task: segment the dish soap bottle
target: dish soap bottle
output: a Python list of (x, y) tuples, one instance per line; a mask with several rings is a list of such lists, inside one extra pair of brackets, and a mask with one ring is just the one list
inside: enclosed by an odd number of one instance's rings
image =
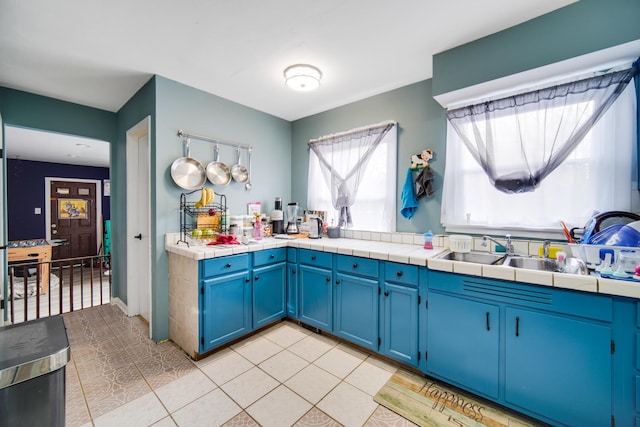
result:
[(255, 240), (261, 240), (262, 238), (262, 230), (261, 219), (259, 215), (256, 215), (254, 223), (253, 236)]

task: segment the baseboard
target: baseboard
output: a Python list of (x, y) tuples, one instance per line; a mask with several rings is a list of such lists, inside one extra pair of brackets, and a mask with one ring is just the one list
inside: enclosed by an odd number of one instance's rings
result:
[(128, 313), (128, 308), (124, 302), (117, 297), (112, 297), (111, 300), (111, 304), (116, 306), (121, 309), (124, 313), (125, 315), (129, 316)]

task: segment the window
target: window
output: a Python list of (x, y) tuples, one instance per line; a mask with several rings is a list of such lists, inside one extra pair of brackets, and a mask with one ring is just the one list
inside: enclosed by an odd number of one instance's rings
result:
[[(463, 230), (482, 232), (491, 229), (556, 231), (560, 229), (559, 221), (564, 220), (572, 226), (581, 227), (596, 212), (613, 210), (632, 211), (639, 208), (636, 180), (637, 139), (636, 132), (636, 93), (631, 83), (564, 160), (550, 174), (539, 181), (534, 191), (511, 194), (496, 189), (490, 177), (502, 176), (509, 186), (509, 177), (518, 177), (518, 165), (526, 164), (534, 170), (549, 161), (547, 154), (558, 148), (549, 148), (550, 140), (547, 130), (559, 128), (548, 123), (571, 120), (577, 122), (598, 107), (590, 100), (576, 100), (559, 107), (530, 106), (517, 111), (510, 109), (502, 111), (484, 123), (476, 123), (477, 129), (462, 129), (463, 133), (471, 132), (490, 133), (492, 146), (486, 152), (494, 156), (495, 165), (481, 167), (483, 161), (474, 156), (452, 124), (448, 121), (446, 166), (443, 191), (442, 222), (448, 231)], [(567, 135), (555, 135), (556, 141), (571, 138)]]
[[(314, 149), (310, 150), (309, 160), (307, 208), (311, 210), (327, 211), (327, 223), (336, 225), (340, 223), (340, 209), (336, 208), (342, 198), (353, 199), (350, 208), (351, 227), (358, 230), (381, 231), (395, 231), (396, 199), (396, 170), (397, 132), (395, 122), (386, 122), (381, 125), (390, 125), (378, 143), (372, 146), (374, 139), (364, 143), (362, 138), (375, 136), (358, 134), (364, 129), (380, 129), (380, 124), (325, 137), (309, 142), (324, 141), (323, 156), (334, 172), (333, 174), (327, 167), (322, 167), (319, 156)], [(346, 135), (355, 136), (347, 141)], [(366, 153), (372, 147), (370, 155)]]

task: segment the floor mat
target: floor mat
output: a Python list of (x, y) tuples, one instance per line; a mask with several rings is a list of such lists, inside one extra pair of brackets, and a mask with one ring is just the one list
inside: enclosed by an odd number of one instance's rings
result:
[(544, 424), (534, 424), (531, 420), (510, 412), (508, 413), (502, 408), (492, 407), (486, 402), (474, 399), (471, 395), (447, 387), (443, 384), (400, 369), (380, 390), (374, 398), (376, 402), (421, 426), (430, 427), (479, 427), (483, 426), (496, 427), (532, 427)]

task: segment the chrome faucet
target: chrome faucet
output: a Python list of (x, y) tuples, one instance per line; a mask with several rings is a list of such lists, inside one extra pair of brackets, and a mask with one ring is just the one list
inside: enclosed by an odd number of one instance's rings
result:
[(506, 234), (505, 237), (505, 243), (503, 244), (491, 237), (486, 235), (482, 236), (483, 241), (482, 246), (486, 246), (487, 244), (487, 240), (489, 240), (495, 243), (496, 245), (504, 247), (507, 255), (515, 255), (514, 248), (510, 234)]
[(543, 243), (543, 258), (549, 258), (549, 252), (550, 242), (549, 240), (545, 240)]

